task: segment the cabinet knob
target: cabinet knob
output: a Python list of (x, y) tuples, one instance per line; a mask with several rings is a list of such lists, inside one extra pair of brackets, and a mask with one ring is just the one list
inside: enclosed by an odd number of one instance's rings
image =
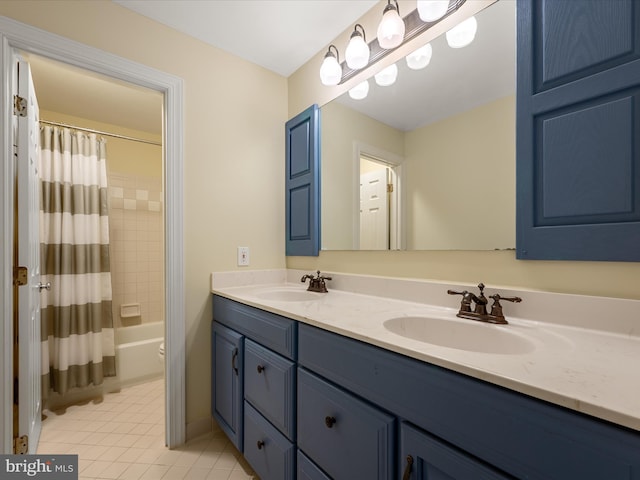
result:
[(257, 371), (258, 373), (262, 373), (265, 369), (265, 367), (261, 365), (257, 365)]
[(330, 416), (326, 416), (325, 419), (325, 424), (328, 428), (332, 428), (336, 421), (335, 417)]
[(258, 441), (257, 442), (257, 448), (260, 450), (264, 447), (265, 443), (264, 441), (260, 440)]

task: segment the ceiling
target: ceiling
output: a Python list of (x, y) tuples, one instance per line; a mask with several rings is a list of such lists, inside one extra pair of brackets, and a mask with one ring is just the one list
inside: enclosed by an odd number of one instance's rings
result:
[[(114, 2), (250, 61), (285, 76), (290, 75), (376, 4), (378, 0), (113, 0)], [(157, 92), (116, 81), (106, 77), (30, 54), (35, 86), (41, 108), (152, 133), (161, 133), (162, 96)], [(441, 92), (441, 105), (435, 109), (433, 103), (424, 108), (442, 117), (446, 108), (462, 109), (464, 87), (453, 88), (463, 78), (496, 84), (494, 72), (506, 70), (504, 59), (513, 60), (515, 44), (513, 19), (503, 18), (485, 27), (480, 23), (477, 44), (459, 50), (463, 57), (464, 72), (435, 74), (437, 65), (449, 56), (439, 56), (435, 40), (433, 61), (424, 72), (430, 72), (429, 89)], [(409, 120), (406, 113), (400, 112), (398, 128), (407, 129), (406, 124), (423, 120)], [(413, 91), (411, 87), (403, 87), (399, 80), (392, 98), (398, 99), (400, 93)], [(497, 33), (501, 26), (508, 28), (507, 41)], [(416, 76), (411, 81), (419, 87), (427, 82)], [(513, 10), (514, 0), (501, 0), (498, 4), (509, 4)], [(490, 55), (477, 55), (473, 49), (478, 49)], [(416, 104), (415, 98), (406, 101), (406, 105)], [(444, 92), (453, 90), (453, 96), (447, 97)], [(443, 84), (439, 88), (436, 79)]]
[(120, 5), (186, 34), (287, 77), (293, 73), (381, 0), (155, 0), (112, 0)]

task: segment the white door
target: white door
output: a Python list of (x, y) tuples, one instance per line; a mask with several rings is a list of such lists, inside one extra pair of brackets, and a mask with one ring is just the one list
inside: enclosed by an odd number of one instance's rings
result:
[(360, 250), (385, 250), (389, 249), (389, 206), (387, 190), (387, 168), (383, 168), (373, 171), (361, 174), (360, 179)]
[(40, 300), (39, 229), (40, 191), (38, 171), (39, 159), (39, 112), (28, 62), (19, 61), (18, 66), (18, 96), (26, 101), (26, 116), (17, 115), (17, 133), (14, 133), (14, 145), (16, 146), (18, 179), (17, 191), (18, 207), (18, 265), (28, 268), (27, 284), (18, 288), (18, 306), (19, 310), (18, 333), (18, 396), (19, 436), (28, 435), (28, 453), (35, 453), (41, 429), (41, 363)]

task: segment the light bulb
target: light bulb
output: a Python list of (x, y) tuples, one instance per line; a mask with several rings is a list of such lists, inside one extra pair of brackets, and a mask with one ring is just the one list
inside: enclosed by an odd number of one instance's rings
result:
[(418, 70), (426, 67), (430, 62), (432, 55), (432, 47), (429, 43), (419, 48), (410, 54), (406, 56), (406, 62), (408, 67), (413, 70)]
[(477, 21), (474, 15), (446, 32), (446, 37), (448, 45), (452, 48), (461, 48), (467, 46), (474, 40), (477, 29)]
[(349, 90), (349, 95), (352, 99), (356, 100), (360, 100), (366, 98), (368, 94), (369, 90), (369, 84), (367, 79)]
[(321, 81), (324, 85), (331, 86), (337, 85), (340, 81), (342, 77), (342, 69), (335, 55), (329, 50), (326, 54), (320, 69), (320, 77)]
[(444, 16), (448, 9), (449, 4), (449, 0), (417, 0), (417, 8), (419, 16), (424, 22), (434, 22)]
[(376, 83), (380, 86), (389, 86), (395, 83), (398, 73), (398, 69), (396, 64), (392, 64), (381, 71), (375, 75), (375, 79)]
[(379, 44), (382, 49), (390, 49), (398, 47), (403, 42), (405, 31), (405, 25), (403, 20), (400, 16), (395, 6), (388, 4), (385, 8), (382, 19), (378, 27), (377, 34)]
[(362, 35), (357, 29), (358, 26), (362, 27), (357, 23), (356, 28), (352, 34), (345, 53), (346, 62), (349, 68), (356, 70), (364, 67), (368, 64), (370, 55), (370, 50), (364, 37), (364, 29)]

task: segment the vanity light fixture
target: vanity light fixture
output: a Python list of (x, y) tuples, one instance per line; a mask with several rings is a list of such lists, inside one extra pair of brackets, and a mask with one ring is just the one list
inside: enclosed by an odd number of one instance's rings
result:
[(477, 21), (474, 15), (446, 32), (446, 37), (448, 45), (452, 48), (461, 48), (467, 46), (474, 40), (477, 30)]
[[(370, 55), (370, 49), (366, 41), (365, 29), (360, 24), (356, 24), (345, 52), (345, 57), (348, 67), (352, 69), (360, 69), (364, 67), (368, 64)], [(359, 26), (361, 32), (357, 30)]]
[[(339, 53), (336, 47), (333, 44), (329, 46), (320, 69), (320, 78), (322, 83), (327, 86), (332, 86), (336, 85), (340, 82), (342, 75), (342, 68), (339, 62)], [(335, 51), (335, 55), (332, 51), (332, 46)]]
[(392, 85), (396, 81), (398, 73), (398, 69), (396, 64), (392, 64), (381, 71), (375, 75), (375, 79), (376, 83), (380, 86), (388, 86)]
[(364, 80), (364, 81), (358, 84), (354, 87), (349, 90), (349, 97), (355, 100), (360, 100), (366, 98), (368, 94), (369, 90), (369, 84), (368, 80)]
[(417, 0), (417, 8), (420, 19), (426, 22), (433, 22), (444, 16), (448, 9), (449, 5), (449, 0)]
[(377, 34), (379, 44), (382, 49), (392, 49), (397, 47), (402, 44), (405, 32), (405, 27), (404, 20), (400, 17), (398, 4), (397, 0), (394, 0), (395, 5), (391, 4), (391, 0), (386, 0), (389, 2), (383, 11), (383, 17), (378, 27)]
[(432, 55), (432, 48), (429, 42), (427, 44), (417, 49), (405, 57), (406, 62), (408, 67), (413, 70), (419, 70), (426, 67), (430, 62)]
[[(468, 0), (416, 0), (416, 5), (427, 4), (430, 10), (446, 10), (442, 16), (432, 21), (426, 21), (421, 18), (418, 8), (411, 11), (404, 18), (400, 18), (398, 0), (387, 0), (377, 32), (378, 37), (366, 44), (364, 27), (356, 23), (346, 50), (346, 61), (340, 63), (337, 47), (330, 45), (320, 68), (320, 76), (323, 84), (330, 86), (343, 84), (359, 73), (365, 68), (372, 66), (384, 58), (396, 48), (414, 39), (450, 15), (458, 11)], [(367, 57), (367, 62), (363, 65), (355, 59), (356, 54), (363, 44), (368, 47)], [(414, 63), (412, 59), (406, 59), (416, 68), (421, 67), (421, 63)], [(465, 45), (460, 42), (454, 42), (451, 46), (458, 48)], [(447, 33), (447, 37), (453, 36), (457, 31), (453, 29)], [(421, 58), (423, 62), (430, 63), (426, 58)]]

